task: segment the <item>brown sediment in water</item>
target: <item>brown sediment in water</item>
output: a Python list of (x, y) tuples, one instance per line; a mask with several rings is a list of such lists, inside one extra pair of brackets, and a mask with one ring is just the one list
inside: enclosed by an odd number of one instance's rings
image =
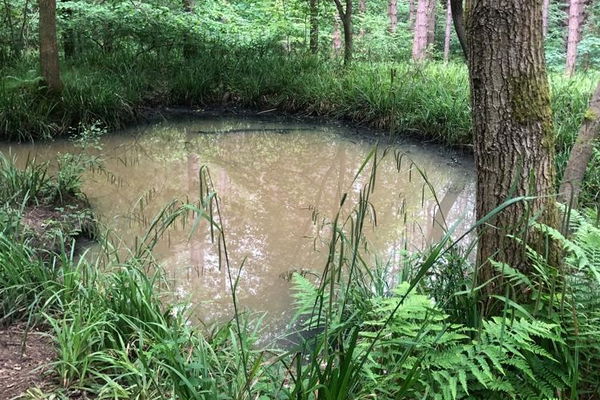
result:
[[(347, 205), (354, 203), (367, 176), (354, 177), (359, 167), (373, 147), (374, 141), (337, 126), (216, 117), (143, 126), (103, 138), (103, 150), (88, 150), (104, 160), (104, 169), (86, 173), (83, 189), (102, 223), (128, 247), (146, 231), (153, 216), (171, 200), (198, 202), (200, 166), (207, 165), (221, 200), (228, 247), (234, 266), (239, 266), (245, 260), (238, 291), (238, 298), (242, 307), (256, 312), (268, 312), (274, 320), (291, 308), (289, 271), (299, 270), (320, 273), (326, 258), (329, 222), (338, 210), (341, 197), (348, 193)], [(364, 231), (372, 250), (388, 261), (398, 264), (401, 250), (421, 248), (429, 244), (442, 231), (433, 227), (466, 216), (465, 226), (472, 220), (473, 178), (470, 160), (440, 147), (413, 143), (401, 143), (392, 146), (393, 151), (404, 154), (401, 167), (390, 153), (379, 165), (372, 202), (377, 212), (377, 227), (370, 226)], [(197, 318), (210, 321), (228, 317), (231, 313), (231, 296), (226, 271), (219, 270), (215, 246), (211, 243), (206, 223), (191, 233), (192, 223), (175, 225), (157, 245), (154, 253), (168, 274), (177, 300), (191, 301)], [(10, 146), (22, 160), (31, 152), (41, 161), (53, 159), (57, 153), (81, 151), (65, 140), (47, 144)], [(439, 212), (438, 203), (448, 209)], [(433, 196), (429, 184), (438, 192)], [(427, 174), (425, 180), (417, 169)]]

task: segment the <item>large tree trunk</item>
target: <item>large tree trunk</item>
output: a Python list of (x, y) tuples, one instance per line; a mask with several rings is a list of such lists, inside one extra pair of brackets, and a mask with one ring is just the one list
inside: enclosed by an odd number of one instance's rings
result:
[(432, 8), (431, 2), (432, 3), (436, 0), (418, 0), (417, 7), (413, 41), (412, 56), (414, 61), (419, 62), (424, 60), (427, 56), (427, 49), (429, 42), (429, 26), (431, 19), (429, 14)]
[(397, 24), (398, 20), (397, 15), (397, 0), (389, 0), (388, 7), (388, 15), (390, 23), (389, 28), (389, 32), (394, 33), (396, 32), (397, 28)]
[[(481, 219), (508, 199), (520, 196), (538, 196), (533, 200), (519, 202), (500, 212), (478, 230), (478, 284), (485, 283), (497, 275), (488, 262), (489, 258), (505, 263), (525, 273), (530, 272), (530, 264), (525, 252), (525, 246), (506, 235), (514, 235), (545, 254), (542, 235), (528, 228), (528, 217), (539, 215), (538, 221), (553, 227), (558, 226), (558, 213), (552, 196), (555, 178), (553, 125), (543, 46), (542, 21), (542, 2), (517, 0), (471, 0), (468, 6), (467, 27), (469, 50), (469, 65), (477, 182), (476, 205), (477, 218)], [(552, 264), (558, 262), (558, 252), (552, 245), (548, 252)], [(496, 293), (500, 285), (495, 281), (483, 290), (487, 293)]]
[(580, 192), (588, 163), (592, 158), (595, 140), (600, 136), (600, 81), (591, 100), (589, 108), (579, 133), (577, 139), (572, 148), (567, 166), (564, 173), (560, 190), (560, 196), (562, 201), (567, 204), (571, 204), (573, 208), (577, 207)]
[(318, 53), (319, 43), (319, 5), (318, 0), (309, 0), (309, 7), (310, 31), (310, 51), (314, 54)]
[(566, 63), (566, 72), (567, 76), (572, 76), (575, 70), (577, 55), (577, 50), (580, 39), (580, 24), (582, 21), (583, 12), (582, 11), (584, 5), (582, 0), (570, 0), (569, 13), (567, 42)]
[(449, 59), (450, 50), (451, 32), (452, 23), (451, 0), (447, 0), (447, 8), (446, 21), (445, 30), (444, 53), (444, 62), (447, 63)]
[(60, 78), (59, 59), (56, 30), (56, 0), (39, 0), (39, 21), (40, 59), (41, 71), (44, 81), (47, 86), (49, 91), (54, 92), (59, 92), (62, 88), (62, 84)]

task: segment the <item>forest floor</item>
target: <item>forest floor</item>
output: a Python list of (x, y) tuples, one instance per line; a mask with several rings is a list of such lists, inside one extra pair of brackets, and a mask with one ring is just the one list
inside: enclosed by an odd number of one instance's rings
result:
[(55, 356), (55, 349), (51, 339), (45, 332), (37, 330), (27, 331), (21, 324), (0, 330), (0, 399), (6, 400), (15, 398), (32, 388), (37, 387), (43, 389), (52, 386), (53, 379), (49, 376), (49, 365)]

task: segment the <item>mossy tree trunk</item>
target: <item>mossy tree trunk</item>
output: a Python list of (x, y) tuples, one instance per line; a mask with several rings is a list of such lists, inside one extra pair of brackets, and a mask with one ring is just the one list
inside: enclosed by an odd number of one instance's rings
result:
[(311, 53), (316, 54), (318, 53), (319, 45), (319, 4), (318, 0), (309, 0), (309, 18), (310, 30), (309, 39), (310, 41), (309, 45)]
[[(547, 250), (544, 246), (544, 237), (527, 226), (531, 217), (538, 216), (538, 221), (553, 227), (558, 226), (558, 213), (553, 195), (555, 178), (553, 129), (548, 82), (543, 47), (542, 14), (542, 0), (469, 0), (466, 5), (467, 36), (469, 47), (469, 65), (477, 182), (476, 205), (477, 219), (483, 218), (508, 199), (520, 196), (537, 196), (534, 200), (518, 202), (499, 213), (478, 231), (478, 285), (497, 277), (489, 262), (490, 259), (505, 263), (525, 273), (529, 273), (531, 267), (524, 245), (507, 236), (513, 235), (550, 257), (550, 263), (557, 263), (559, 253), (552, 242)], [(486, 293), (497, 293), (501, 286), (497, 279), (485, 288)]]
[(50, 92), (60, 92), (62, 88), (60, 77), (59, 59), (56, 28), (56, 0), (39, 0), (39, 30), (40, 52), (40, 64), (42, 77)]

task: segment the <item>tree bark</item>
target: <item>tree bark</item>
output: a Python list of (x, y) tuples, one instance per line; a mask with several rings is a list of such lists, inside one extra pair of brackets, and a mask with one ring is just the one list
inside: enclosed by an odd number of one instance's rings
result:
[(344, 66), (349, 66), (351, 62), (353, 54), (353, 33), (352, 31), (353, 27), (352, 20), (353, 8), (353, 4), (352, 0), (345, 0), (345, 9), (340, 0), (334, 0), (340, 19), (342, 23), (344, 38)]
[(449, 59), (450, 49), (451, 33), (452, 21), (451, 0), (447, 0), (447, 6), (446, 21), (445, 30), (444, 53), (444, 63), (448, 63)]
[[(366, 5), (366, 0), (359, 0), (359, 11), (360, 15), (364, 16), (366, 13), (367, 8)], [(366, 32), (364, 26), (364, 21), (363, 23), (362, 21), (361, 26), (359, 33), (359, 36), (362, 38), (365, 34)]]
[[(537, 196), (532, 200), (519, 202), (500, 212), (478, 229), (478, 285), (498, 276), (488, 262), (490, 258), (505, 263), (525, 273), (530, 272), (531, 267), (523, 244), (506, 235), (514, 235), (543, 254), (548, 254), (551, 264), (559, 263), (559, 252), (552, 242), (547, 250), (542, 235), (528, 228), (529, 218), (535, 215), (541, 223), (557, 228), (558, 214), (553, 195), (555, 173), (553, 128), (548, 81), (545, 64), (541, 17), (542, 1), (504, 0), (471, 0), (468, 5), (467, 30), (469, 49), (469, 65), (477, 184), (476, 203), (477, 219), (483, 218), (508, 199), (520, 196)], [(485, 287), (484, 294), (497, 293), (501, 286), (496, 279), (492, 284)]]
[(455, 31), (457, 35), (465, 59), (468, 59), (468, 49), (466, 37), (466, 32), (464, 22), (463, 0), (450, 0), (451, 4), (452, 17), (454, 25)]
[(40, 53), (40, 61), (42, 77), (50, 92), (60, 92), (62, 88), (60, 77), (59, 59), (56, 30), (56, 0), (39, 0), (39, 19)]
[(548, 32), (548, 20), (549, 6), (550, 0), (543, 0), (542, 11), (543, 30), (543, 34), (545, 38), (546, 37)]
[(430, 4), (436, 0), (418, 0), (416, 14), (413, 43), (412, 54), (413, 60), (416, 62), (420, 62), (426, 59), (427, 55), (427, 49), (429, 42), (429, 25), (431, 21), (429, 14), (433, 6)]
[(582, 0), (570, 0), (568, 26), (567, 46), (566, 59), (566, 73), (568, 77), (572, 76), (575, 70), (577, 55), (577, 50), (580, 39), (580, 24), (582, 21), (582, 10), (583, 4)]
[(311, 53), (316, 54), (318, 53), (319, 45), (319, 11), (318, 7), (319, 5), (318, 0), (309, 0), (309, 8), (310, 16), (309, 14), (310, 26), (310, 45), (309, 43)]
[(397, 24), (398, 20), (397, 15), (397, 0), (389, 0), (388, 7), (388, 15), (390, 23), (389, 28), (389, 32), (394, 33), (396, 32), (397, 28)]
[(573, 208), (577, 207), (583, 181), (588, 164), (592, 157), (595, 142), (600, 136), (600, 81), (592, 97), (588, 111), (582, 125), (576, 141), (573, 146), (563, 177), (559, 193), (562, 202), (566, 204), (570, 204)]
[(334, 54), (338, 55), (342, 46), (339, 19), (337, 16), (334, 16), (334, 28), (332, 34), (332, 46)]
[(438, 0), (429, 0), (428, 5), (427, 14), (428, 18), (427, 25), (427, 49), (431, 48), (434, 44), (435, 40), (436, 16), (437, 4)]

